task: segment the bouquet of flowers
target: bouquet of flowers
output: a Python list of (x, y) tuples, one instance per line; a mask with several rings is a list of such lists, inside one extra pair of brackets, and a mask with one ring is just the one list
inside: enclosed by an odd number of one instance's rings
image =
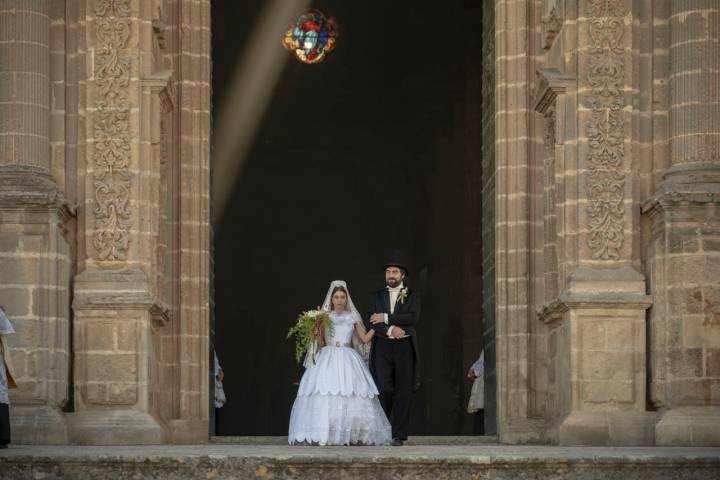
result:
[(319, 309), (305, 311), (300, 314), (295, 324), (289, 330), (287, 334), (287, 339), (295, 335), (295, 354), (297, 363), (301, 363), (304, 354), (307, 353), (309, 358), (314, 359), (315, 354), (325, 345), (325, 328), (332, 328), (332, 322), (327, 312), (318, 308)]

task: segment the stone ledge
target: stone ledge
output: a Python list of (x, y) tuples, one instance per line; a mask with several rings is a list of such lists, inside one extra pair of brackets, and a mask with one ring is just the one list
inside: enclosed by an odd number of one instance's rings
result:
[(0, 479), (83, 479), (106, 478), (123, 479), (140, 478), (169, 479), (201, 478), (228, 479), (232, 478), (313, 479), (329, 478), (338, 479), (372, 478), (385, 480), (401, 478), (442, 480), (472, 478), (510, 479), (515, 480), (549, 478), (580, 479), (715, 479), (720, 477), (720, 448), (633, 448), (510, 446), (321, 447), (193, 445), (189, 446), (121, 447), (47, 447), (13, 446), (1, 454), (3, 467), (0, 471)]

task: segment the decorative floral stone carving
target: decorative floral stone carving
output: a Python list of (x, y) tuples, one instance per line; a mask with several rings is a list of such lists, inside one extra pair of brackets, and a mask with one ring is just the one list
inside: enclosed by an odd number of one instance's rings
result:
[(129, 243), (129, 230), (131, 226), (130, 193), (132, 185), (132, 175), (129, 170), (131, 156), (128, 93), (130, 78), (131, 61), (122, 51), (129, 39), (131, 26), (129, 0), (98, 0), (95, 6), (96, 21), (95, 30), (98, 45), (95, 57), (94, 74), (98, 95), (94, 125), (94, 160), (96, 168), (94, 186), (95, 206), (93, 210), (95, 221), (92, 244), (100, 261), (122, 261), (126, 259)]
[(587, 11), (589, 27), (590, 48), (587, 78), (590, 89), (586, 104), (590, 111), (586, 126), (588, 141), (587, 172), (586, 181), (588, 200), (589, 232), (588, 243), (595, 259), (609, 260), (618, 259), (624, 240), (625, 215), (624, 210), (625, 173), (624, 166), (624, 122), (622, 114), (624, 103), (623, 97), (624, 71), (623, 30), (624, 2), (620, 0), (589, 0)]

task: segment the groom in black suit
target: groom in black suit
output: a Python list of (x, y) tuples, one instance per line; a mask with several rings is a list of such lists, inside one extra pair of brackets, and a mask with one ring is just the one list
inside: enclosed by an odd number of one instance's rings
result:
[(405, 286), (404, 281), (408, 274), (406, 263), (401, 253), (397, 251), (384, 266), (386, 287), (373, 293), (370, 300), (369, 313), (369, 328), (375, 329), (376, 334), (373, 338), (370, 352), (369, 367), (379, 391), (379, 400), (392, 426), (392, 445), (401, 446), (407, 437), (412, 395), (419, 387), (419, 356), (417, 336), (415, 328), (420, 316), (421, 306), (420, 293)]

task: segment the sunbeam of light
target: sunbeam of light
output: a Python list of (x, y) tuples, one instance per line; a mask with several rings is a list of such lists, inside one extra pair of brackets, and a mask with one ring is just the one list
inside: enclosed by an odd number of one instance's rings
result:
[(259, 17), (246, 48), (236, 66), (229, 83), (228, 91), (222, 105), (216, 106), (218, 113), (215, 123), (213, 138), (213, 205), (217, 222), (221, 220), (258, 129), (265, 114), (286, 61), (291, 57), (281, 44), (282, 37), (297, 13), (309, 7), (311, 0), (273, 0), (268, 2)]

